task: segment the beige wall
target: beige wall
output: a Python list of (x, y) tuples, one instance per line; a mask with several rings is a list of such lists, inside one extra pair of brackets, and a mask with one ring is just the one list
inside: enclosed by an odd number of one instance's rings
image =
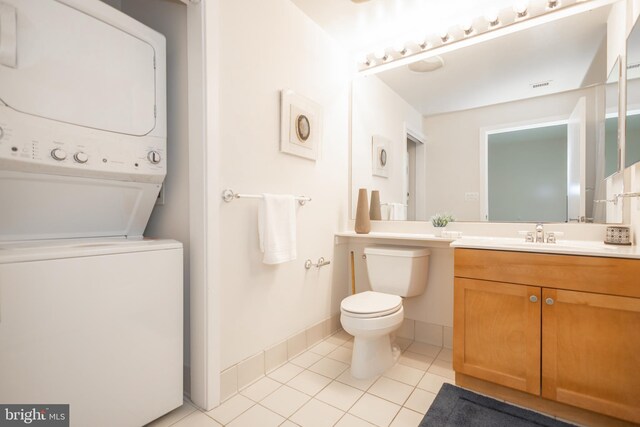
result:
[[(220, 169), (217, 173), (221, 186), (208, 196), (219, 201), (220, 229), (219, 243), (222, 253), (220, 265), (221, 370), (236, 363), (339, 311), (339, 303), (349, 290), (347, 276), (334, 257), (333, 233), (346, 228), (348, 191), (348, 175), (349, 59), (340, 46), (288, 0), (227, 0), (220, 3), (219, 101), (220, 111)], [(221, 201), (220, 194), (227, 187), (242, 193), (283, 193), (308, 195), (314, 200), (297, 210), (298, 260), (273, 266), (263, 264), (258, 242), (257, 225), (258, 200), (243, 199), (227, 204)], [(322, 145), (316, 162), (279, 152), (280, 89), (288, 88), (320, 104), (324, 113)], [(333, 261), (330, 266), (306, 271), (303, 265), (306, 258), (316, 260), (322, 256)]]

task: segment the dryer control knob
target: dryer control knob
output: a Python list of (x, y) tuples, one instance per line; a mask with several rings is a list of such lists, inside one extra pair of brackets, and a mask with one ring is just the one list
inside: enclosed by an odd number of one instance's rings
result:
[(59, 148), (56, 148), (51, 151), (51, 156), (56, 160), (61, 161), (66, 159), (67, 158), (67, 154), (63, 149)]
[(85, 163), (88, 161), (89, 157), (86, 153), (82, 152), (78, 152), (74, 154), (74, 159), (76, 162), (84, 164)]
[(152, 164), (156, 164), (160, 163), (161, 159), (160, 153), (159, 153), (156, 151), (150, 151), (147, 156), (148, 159)]

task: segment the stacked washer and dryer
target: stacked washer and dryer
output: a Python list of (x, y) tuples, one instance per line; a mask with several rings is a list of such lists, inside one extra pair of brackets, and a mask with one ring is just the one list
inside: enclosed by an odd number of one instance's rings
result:
[(97, 0), (0, 0), (0, 404), (69, 404), (71, 426), (140, 426), (181, 405), (183, 372), (182, 317), (183, 297), (182, 244), (171, 240), (150, 240), (142, 237), (166, 173), (166, 114), (165, 37)]

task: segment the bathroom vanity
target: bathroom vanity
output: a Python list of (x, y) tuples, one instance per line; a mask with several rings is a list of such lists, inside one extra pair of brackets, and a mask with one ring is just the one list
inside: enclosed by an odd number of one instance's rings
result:
[(586, 249), (590, 256), (561, 253), (548, 253), (487, 249), (479, 245), (458, 245), (454, 250), (454, 366), (457, 384), (531, 408), (590, 425), (614, 425), (617, 421), (609, 417), (640, 424), (640, 262), (634, 249), (621, 249), (617, 256), (606, 253), (597, 257), (595, 248)]

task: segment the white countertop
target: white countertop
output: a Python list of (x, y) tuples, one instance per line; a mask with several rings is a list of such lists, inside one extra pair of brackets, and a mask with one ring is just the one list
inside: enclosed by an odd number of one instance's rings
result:
[(451, 247), (456, 248), (464, 248), (487, 249), (509, 251), (529, 252), (559, 254), (623, 258), (629, 258), (640, 259), (640, 247), (634, 246), (610, 245), (600, 241), (558, 240), (557, 243), (542, 243), (526, 242), (520, 238), (507, 238), (473, 237), (471, 236), (462, 238), (452, 242)]
[(357, 234), (352, 231), (336, 233), (336, 237), (356, 240), (385, 241), (393, 240), (422, 242), (429, 243), (439, 246), (449, 246), (453, 248), (467, 248), (525, 252), (606, 257), (640, 259), (640, 247), (636, 245), (628, 246), (606, 244), (602, 241), (584, 240), (559, 240), (555, 243), (541, 243), (525, 242), (523, 238), (493, 237), (483, 237), (465, 236), (455, 240), (448, 238), (437, 237), (433, 234), (413, 233), (373, 232), (366, 234)]

